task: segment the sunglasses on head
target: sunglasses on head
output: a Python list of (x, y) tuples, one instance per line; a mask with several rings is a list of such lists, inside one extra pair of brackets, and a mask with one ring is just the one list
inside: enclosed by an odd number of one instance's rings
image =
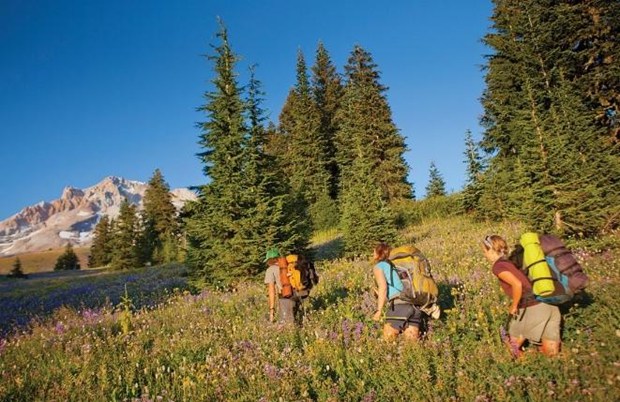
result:
[(483, 240), (483, 244), (489, 249), (493, 248), (492, 247), (492, 239), (491, 235), (487, 235)]

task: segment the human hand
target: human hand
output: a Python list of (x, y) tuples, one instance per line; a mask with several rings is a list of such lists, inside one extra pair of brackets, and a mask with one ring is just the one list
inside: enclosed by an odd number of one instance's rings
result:
[(518, 307), (512, 306), (509, 309), (509, 314), (512, 316), (516, 317), (518, 314)]
[(275, 313), (274, 309), (270, 309), (269, 316), (269, 322), (272, 323), (274, 322), (274, 313)]
[(372, 319), (375, 321), (380, 321), (381, 319), (382, 314), (381, 311), (377, 311), (373, 316)]

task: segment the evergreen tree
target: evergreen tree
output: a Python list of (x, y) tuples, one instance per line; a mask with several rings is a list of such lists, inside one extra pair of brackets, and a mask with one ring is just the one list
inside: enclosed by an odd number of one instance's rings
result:
[(464, 150), (467, 177), (462, 199), (463, 201), (463, 211), (469, 213), (477, 209), (479, 200), (482, 192), (481, 179), (484, 167), (483, 160), (480, 154), (478, 146), (474, 140), (471, 131), (467, 129), (465, 136), (465, 152)]
[(378, 183), (370, 182), (371, 172), (371, 162), (360, 157), (354, 160), (350, 175), (343, 177), (342, 188), (342, 216), (341, 226), (343, 234), (345, 253), (350, 256), (357, 256), (367, 254), (378, 241), (384, 241), (391, 243), (396, 239), (396, 233), (395, 216), (384, 200), (382, 191)]
[(81, 268), (80, 265), (79, 260), (73, 249), (71, 244), (67, 243), (64, 253), (58, 257), (57, 261), (54, 268), (55, 271), (62, 270), (78, 270)]
[(142, 243), (142, 258), (145, 262), (150, 261), (155, 264), (166, 263), (178, 260), (179, 225), (177, 219), (177, 212), (175, 207), (172, 202), (172, 198), (168, 184), (166, 183), (160, 170), (156, 169), (152, 177), (149, 181), (144, 198), (144, 231)]
[(21, 261), (19, 257), (16, 257), (12, 269), (9, 274), (8, 276), (14, 278), (24, 278), (28, 277), (24, 273), (22, 269), (22, 265)]
[(446, 196), (445, 182), (434, 162), (431, 162), (429, 172), (429, 182), (426, 188), (426, 194), (427, 198), (439, 196)]
[(99, 267), (108, 265), (111, 261), (112, 249), (112, 234), (113, 224), (107, 215), (103, 215), (94, 230), (93, 237), (93, 241), (90, 250), (90, 254), (88, 258), (88, 267)]
[(307, 246), (309, 234), (300, 232), (302, 216), (291, 215), (296, 207), (288, 193), (287, 184), (278, 173), (274, 159), (266, 153), (266, 131), (263, 125), (265, 112), (261, 109), (262, 93), (259, 83), (252, 72), (246, 100), (242, 99), (242, 94), (237, 82), (234, 67), (237, 60), (230, 47), (226, 29), (222, 24), (218, 37), (221, 42), (215, 49), (216, 55), (208, 58), (215, 63), (214, 90), (206, 93), (207, 103), (199, 109), (206, 113), (207, 121), (201, 125), (202, 131), (200, 143), (204, 150), (199, 155), (205, 166), (204, 173), (210, 178), (210, 182), (200, 188), (199, 200), (188, 205), (186, 222), (188, 245), (187, 261), (196, 276), (212, 284), (228, 286), (257, 273), (263, 266), (264, 251), (267, 247), (277, 245), (284, 251), (298, 248), (302, 250)]
[[(580, 6), (567, 2), (529, 1), (497, 1), (494, 16), (494, 31), (485, 38), (486, 43), (496, 51), (490, 56), (487, 77), (487, 88), (483, 97), (485, 134), (484, 147), (493, 154), (490, 171), (508, 177), (518, 174), (521, 178), (500, 183), (502, 188), (485, 186), (484, 192), (492, 191), (498, 194), (495, 207), (507, 218), (525, 216), (539, 229), (560, 232), (591, 232), (618, 225), (618, 176), (618, 159), (613, 148), (604, 142), (601, 128), (595, 125), (593, 115), (588, 112), (587, 95), (580, 91), (580, 79), (576, 73), (574, 55), (562, 34), (578, 25)], [(508, 208), (512, 200), (523, 197), (524, 193), (531, 193), (531, 199), (519, 206)], [(531, 185), (526, 191), (514, 185), (515, 181)], [(499, 169), (506, 169), (505, 175), (500, 173)], [(484, 180), (488, 184), (494, 180)]]
[(121, 203), (119, 215), (115, 223), (114, 228), (112, 246), (112, 256), (110, 264), (114, 269), (130, 269), (140, 266), (140, 261), (137, 246), (137, 241), (140, 236), (138, 229), (139, 225), (136, 206), (129, 203), (126, 199)]
[[(331, 181), (329, 155), (325, 153), (327, 148), (326, 136), (322, 131), (322, 117), (319, 109), (312, 95), (307, 69), (303, 53), (299, 50), (296, 64), (297, 78), (295, 87), (290, 91), (281, 113), (279, 129), (280, 133), (286, 140), (287, 146), (280, 158), (283, 169), (288, 178), (292, 193), (297, 197), (303, 197), (310, 209), (314, 230), (326, 229), (318, 223), (328, 221), (330, 216), (337, 215), (337, 208), (335, 202), (331, 202), (325, 197), (330, 195)], [(313, 206), (320, 200), (325, 208), (321, 209)]]
[(412, 197), (412, 187), (407, 181), (408, 167), (403, 157), (406, 148), (404, 140), (392, 120), (391, 111), (384, 93), (388, 89), (379, 82), (380, 75), (370, 54), (359, 46), (355, 46), (345, 68), (346, 82), (337, 118), (339, 130), (336, 137), (337, 147), (337, 157), (342, 181), (346, 180), (346, 176), (353, 174), (352, 169), (353, 163), (360, 151), (369, 164), (370, 172), (369, 180), (373, 183), (378, 183), (381, 190), (383, 199), (389, 203)]
[[(312, 95), (320, 116), (320, 128), (319, 130), (324, 148), (322, 152), (325, 156), (326, 160), (326, 166), (329, 173), (330, 189), (330, 195), (332, 199), (337, 199), (339, 171), (336, 159), (335, 144), (335, 137), (338, 130), (336, 116), (340, 103), (343, 91), (341, 78), (332, 62), (330, 57), (322, 42), (320, 42), (317, 48), (315, 62), (312, 68)], [(323, 199), (318, 201), (324, 208), (327, 201), (324, 197)], [(331, 223), (324, 223), (318, 226), (329, 226)]]

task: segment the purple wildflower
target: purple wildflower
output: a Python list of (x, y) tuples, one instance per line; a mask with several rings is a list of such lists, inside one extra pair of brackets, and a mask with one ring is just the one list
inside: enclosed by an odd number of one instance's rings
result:
[(354, 332), (354, 336), (355, 340), (359, 340), (361, 336), (361, 335), (364, 325), (362, 322), (358, 321), (355, 325)]
[(264, 366), (264, 371), (266, 376), (272, 380), (277, 378), (278, 372), (277, 368), (274, 366), (266, 363)]
[(349, 321), (346, 319), (342, 321), (342, 326), (343, 340), (346, 346), (348, 344), (350, 336), (350, 328)]
[(54, 329), (57, 334), (61, 335), (65, 332), (66, 328), (63, 324), (62, 322), (58, 322), (55, 327)]
[(377, 394), (376, 394), (375, 390), (372, 390), (364, 396), (362, 400), (364, 402), (375, 402), (377, 398)]

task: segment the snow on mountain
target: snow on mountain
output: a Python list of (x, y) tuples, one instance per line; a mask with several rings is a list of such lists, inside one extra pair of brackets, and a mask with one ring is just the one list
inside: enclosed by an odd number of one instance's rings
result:
[[(141, 208), (147, 184), (118, 177), (109, 176), (96, 185), (83, 189), (68, 187), (64, 189), (60, 198), (50, 202), (40, 202), (23, 210), (0, 223), (0, 256), (5, 256), (62, 247), (70, 241), (73, 245), (88, 246), (92, 240), (92, 233), (96, 224), (104, 214), (114, 219), (118, 216), (121, 202), (125, 199)], [(179, 188), (171, 191), (173, 204), (179, 209), (184, 205), (186, 201), (196, 199), (196, 194), (189, 189)]]

